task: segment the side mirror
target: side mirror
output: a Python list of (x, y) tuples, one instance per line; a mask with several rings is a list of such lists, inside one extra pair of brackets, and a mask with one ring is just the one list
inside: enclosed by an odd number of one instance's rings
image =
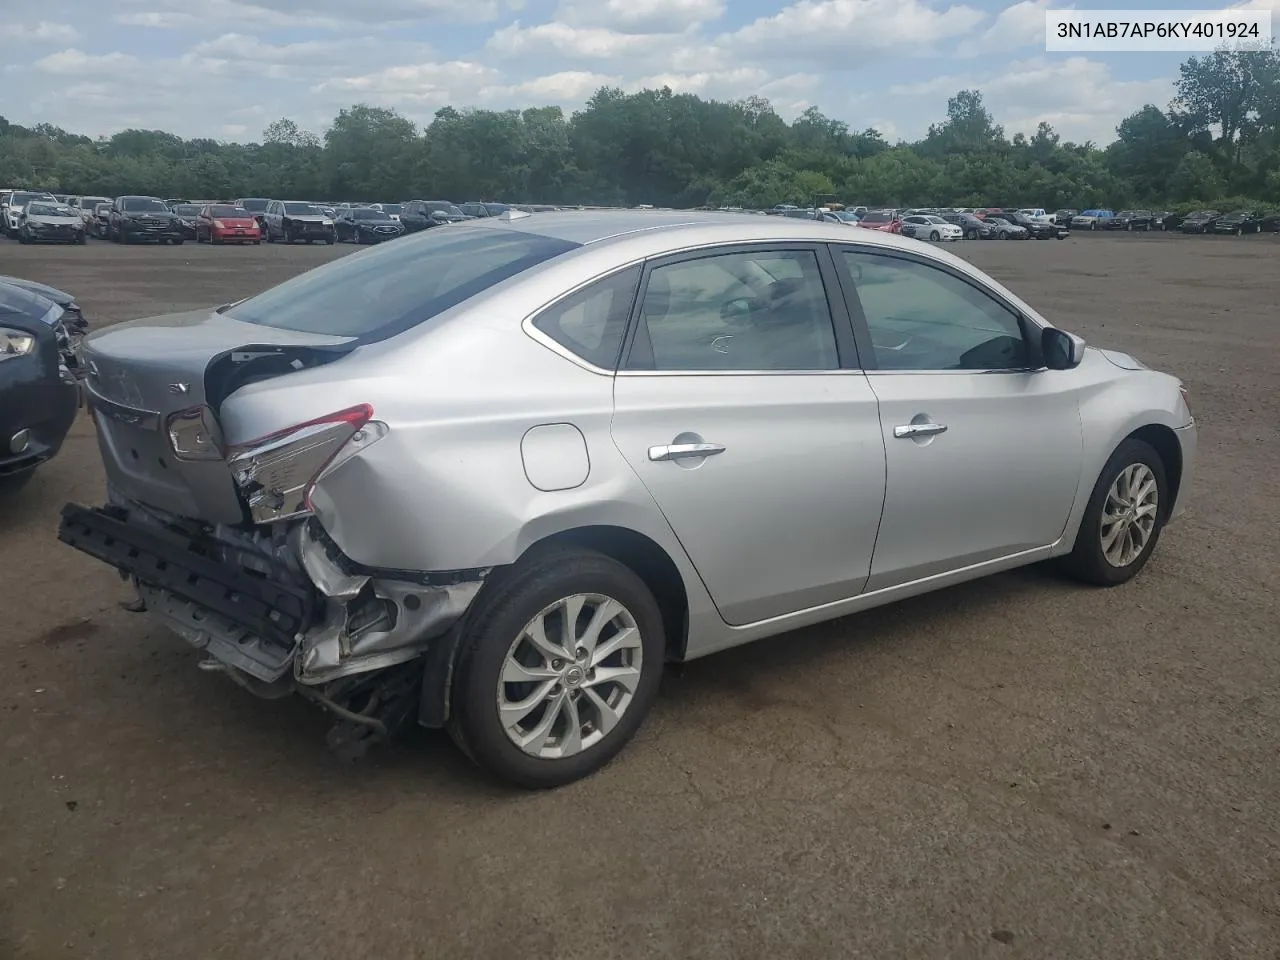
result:
[(1050, 326), (1042, 331), (1041, 350), (1046, 368), (1054, 370), (1064, 370), (1076, 368), (1084, 360), (1085, 341), (1080, 337)]

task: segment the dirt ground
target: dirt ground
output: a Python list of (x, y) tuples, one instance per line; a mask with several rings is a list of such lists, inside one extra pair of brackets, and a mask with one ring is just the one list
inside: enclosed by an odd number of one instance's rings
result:
[[(466, 958), (546, 957), (911, 958), (1207, 958), (1280, 956), (1280, 598), (1276, 542), (1280, 479), (1280, 237), (1215, 238), (1117, 235), (1044, 242), (968, 244), (958, 248), (1064, 327), (1184, 377), (1200, 427), (1200, 458), (1185, 519), (1169, 528), (1151, 564), (1134, 583), (1108, 592), (1062, 582), (1039, 568), (1003, 575), (700, 661), (667, 676), (656, 712), (617, 762), (590, 780), (550, 794), (508, 793), (460, 760), (445, 736), (421, 731), (353, 766), (331, 759), (322, 742), (326, 719), (303, 701), (261, 702), (195, 667), (198, 654), (115, 604), (126, 594), (113, 571), (55, 542), (57, 514), (63, 502), (100, 503), (103, 482), (90, 424), (81, 418), (62, 453), (21, 496), (0, 506), (0, 958)], [(29, 248), (0, 240), (0, 270), (74, 291), (94, 324), (238, 299), (352, 247)]]

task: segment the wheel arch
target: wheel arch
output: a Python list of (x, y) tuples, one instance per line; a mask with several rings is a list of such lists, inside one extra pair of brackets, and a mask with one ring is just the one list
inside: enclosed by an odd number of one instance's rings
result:
[(1161, 505), (1162, 521), (1169, 521), (1171, 508), (1178, 500), (1182, 477), (1183, 463), (1181, 445), (1173, 429), (1163, 424), (1153, 423), (1141, 427), (1129, 433), (1124, 439), (1135, 439), (1145, 442), (1155, 449), (1162, 462), (1169, 488), (1168, 495)]

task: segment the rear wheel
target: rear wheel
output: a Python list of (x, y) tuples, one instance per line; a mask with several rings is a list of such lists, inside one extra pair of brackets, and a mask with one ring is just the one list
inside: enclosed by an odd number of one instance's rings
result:
[(453, 688), (449, 731), (465, 754), (498, 778), (528, 788), (553, 788), (585, 777), (608, 763), (635, 734), (656, 696), (665, 650), (662, 616), (650, 591), (633, 571), (609, 557), (587, 550), (557, 549), (522, 562), (478, 598), (476, 613), (464, 626)]
[(1114, 586), (1131, 580), (1146, 564), (1157, 543), (1168, 512), (1168, 489), (1164, 464), (1156, 450), (1144, 441), (1129, 438), (1120, 445), (1103, 468), (1082, 518), (1073, 551), (1063, 561), (1064, 570), (1076, 579), (1102, 586)]

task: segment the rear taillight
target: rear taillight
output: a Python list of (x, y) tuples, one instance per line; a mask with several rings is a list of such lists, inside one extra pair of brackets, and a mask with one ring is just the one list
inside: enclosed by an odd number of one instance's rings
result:
[(386, 425), (372, 420), (373, 408), (368, 404), (362, 404), (264, 436), (231, 449), (229, 462), (235, 481), (246, 498), (254, 522), (265, 523), (285, 520), (311, 512), (309, 498), (314, 485), (324, 472), (386, 434)]
[(170, 415), (166, 422), (166, 430), (172, 452), (177, 459), (185, 461), (223, 460), (224, 454), (220, 430), (211, 410), (203, 405), (182, 410)]

